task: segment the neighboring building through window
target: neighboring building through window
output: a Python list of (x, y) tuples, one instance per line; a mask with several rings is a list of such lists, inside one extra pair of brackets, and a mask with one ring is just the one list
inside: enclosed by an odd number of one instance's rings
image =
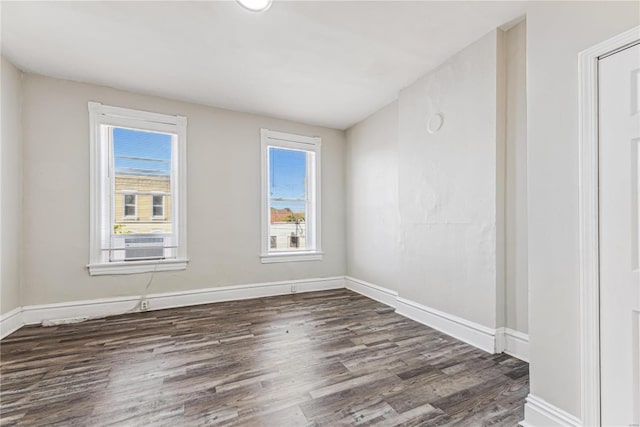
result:
[(262, 129), (262, 202), (263, 206), (262, 233), (262, 263), (317, 260), (322, 259), (320, 224), (320, 186), (321, 138), (290, 134)]
[(91, 125), (91, 177), (92, 185), (90, 274), (110, 274), (186, 269), (186, 119), (178, 116), (171, 116), (107, 106), (97, 103), (89, 102)]

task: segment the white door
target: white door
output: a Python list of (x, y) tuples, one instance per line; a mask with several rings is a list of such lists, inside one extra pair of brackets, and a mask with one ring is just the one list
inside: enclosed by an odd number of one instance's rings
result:
[(599, 142), (600, 180), (600, 275), (601, 344), (601, 412), (603, 426), (640, 426), (640, 195), (640, 45), (636, 45), (599, 60), (599, 120), (600, 138)]

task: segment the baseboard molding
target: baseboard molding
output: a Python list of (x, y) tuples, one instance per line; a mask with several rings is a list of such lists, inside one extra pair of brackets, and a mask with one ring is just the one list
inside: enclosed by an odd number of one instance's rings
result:
[(398, 293), (394, 291), (381, 287), (365, 281), (353, 278), (354, 277), (345, 276), (344, 280), (346, 288), (353, 291), (361, 294), (367, 297), (392, 307), (397, 308), (396, 300), (398, 297)]
[(531, 394), (526, 398), (525, 411), (525, 420), (519, 424), (523, 427), (578, 427), (582, 426), (581, 420), (574, 416), (554, 406), (542, 399)]
[(495, 342), (495, 329), (490, 328), (467, 320), (420, 304), (398, 296), (396, 311), (401, 315), (438, 330), (446, 334), (463, 341), (480, 349), (490, 353), (494, 353), (496, 349)]
[(39, 305), (23, 306), (23, 320), (25, 325), (39, 324), (45, 321), (50, 321), (54, 322), (82, 318), (97, 318), (139, 311), (134, 309), (140, 299), (140, 296), (108, 298)]
[[(200, 289), (180, 292), (150, 294), (145, 297), (149, 303), (149, 311), (186, 306), (281, 295), (344, 288), (344, 276), (335, 277), (284, 281)], [(38, 324), (44, 321), (60, 321), (84, 318), (95, 318), (133, 312), (139, 312), (137, 305), (141, 298), (140, 296), (109, 298), (69, 302), (53, 304), (26, 306), (15, 310), (2, 317), (2, 338), (25, 324)]]
[(23, 319), (22, 308), (18, 307), (0, 316), (0, 339), (14, 332), (18, 329), (24, 325)]
[[(210, 288), (178, 292), (149, 294), (145, 297), (149, 304), (149, 310), (156, 310), (219, 302), (289, 294), (293, 292), (307, 292), (346, 288), (387, 305), (394, 307), (399, 314), (440, 331), (490, 353), (500, 352), (504, 351), (523, 360), (528, 360), (528, 337), (524, 334), (505, 328), (493, 329), (403, 298), (396, 292), (374, 284), (347, 276), (307, 279)], [(13, 310), (0, 318), (0, 328), (3, 338), (26, 324), (39, 324), (43, 322), (60, 322), (102, 317), (140, 311), (138, 307), (141, 296), (121, 297), (68, 302), (52, 304), (26, 306)]]
[(438, 330), (490, 353), (494, 353), (496, 349), (495, 339), (496, 335), (496, 330), (432, 308), (401, 297), (394, 291), (346, 275), (345, 282), (346, 288), (395, 308), (397, 313), (403, 316)]
[(503, 352), (529, 363), (529, 339), (527, 334), (508, 328), (498, 328), (496, 331), (496, 352)]

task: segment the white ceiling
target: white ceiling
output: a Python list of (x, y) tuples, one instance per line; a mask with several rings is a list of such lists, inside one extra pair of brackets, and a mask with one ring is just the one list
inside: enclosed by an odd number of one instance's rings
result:
[(524, 2), (337, 2), (333, 1), (289, 2), (276, 0), (270, 10), (260, 14), (249, 12), (233, 2), (2, 2), (2, 54), (24, 71), (236, 110), (257, 113), (341, 129), (348, 128), (394, 99), (400, 90), (459, 50), (493, 29), (524, 14)]

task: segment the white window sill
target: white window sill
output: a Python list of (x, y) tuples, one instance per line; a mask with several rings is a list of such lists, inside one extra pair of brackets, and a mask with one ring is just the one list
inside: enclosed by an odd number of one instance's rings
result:
[(166, 260), (148, 260), (121, 262), (112, 262), (105, 264), (88, 264), (89, 274), (93, 276), (98, 275), (112, 275), (131, 274), (164, 271), (186, 270), (188, 259), (168, 259)]
[(261, 254), (261, 260), (263, 264), (270, 263), (295, 262), (312, 261), (321, 261), (323, 257), (323, 252), (314, 251), (312, 252), (305, 252), (301, 251), (299, 252), (277, 252), (266, 254)]

